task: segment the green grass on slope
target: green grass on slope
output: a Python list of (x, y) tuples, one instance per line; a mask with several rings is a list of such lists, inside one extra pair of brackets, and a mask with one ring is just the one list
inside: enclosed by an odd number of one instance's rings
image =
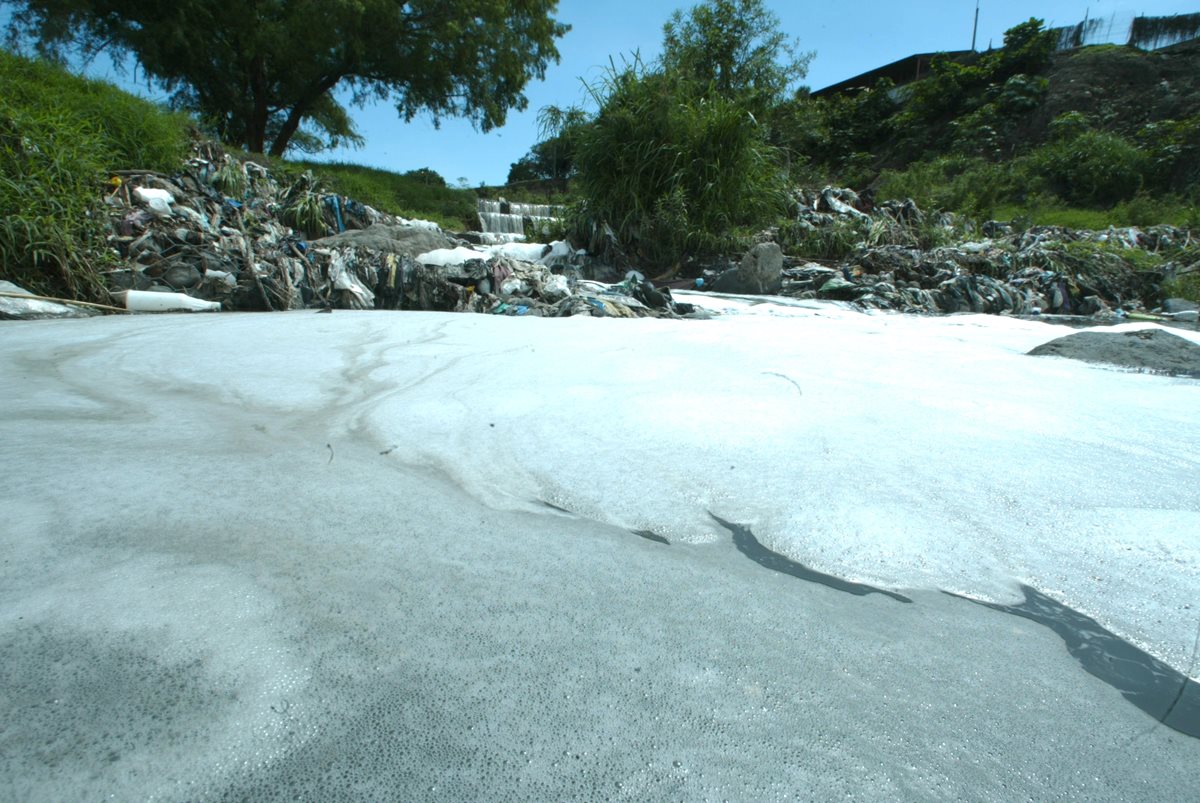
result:
[(104, 300), (99, 271), (107, 260), (100, 207), (108, 169), (128, 168), (174, 171), (186, 152), (190, 122), (185, 116), (168, 112), (105, 83), (78, 78), (57, 67), (0, 51), (0, 276), (42, 294)]
[(1070, 229), (1102, 230), (1112, 226), (1122, 227), (1131, 226), (1143, 227), (1164, 224), (1194, 229), (1200, 228), (1200, 209), (1179, 199), (1139, 197), (1107, 209), (1091, 209), (1074, 207), (1052, 201), (1036, 199), (1025, 205), (1010, 204), (994, 208), (992, 218), (999, 220), (1021, 220), (1033, 225), (1059, 226)]
[(405, 217), (432, 220), (448, 230), (460, 230), (477, 227), (476, 208), (476, 193), (471, 190), (456, 189), (421, 180), (421, 178), (358, 165), (343, 163), (323, 163), (307, 161), (288, 161), (287, 167), (311, 170), (329, 190), (389, 213)]

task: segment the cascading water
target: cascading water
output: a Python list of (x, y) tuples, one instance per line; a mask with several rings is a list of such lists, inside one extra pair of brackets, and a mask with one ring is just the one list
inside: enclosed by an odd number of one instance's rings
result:
[(536, 230), (546, 224), (556, 222), (562, 215), (563, 207), (559, 205), (543, 204), (511, 203), (503, 199), (495, 200), (480, 199), (476, 204), (481, 227), (486, 240), (497, 242), (523, 241), (527, 233), (526, 226)]

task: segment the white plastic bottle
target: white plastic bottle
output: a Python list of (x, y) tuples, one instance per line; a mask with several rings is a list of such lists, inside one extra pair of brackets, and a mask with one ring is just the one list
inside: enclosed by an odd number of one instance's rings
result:
[(203, 300), (191, 297), (181, 293), (157, 292), (130, 290), (125, 292), (125, 306), (129, 311), (150, 312), (183, 311), (216, 311), (221, 309), (220, 302)]

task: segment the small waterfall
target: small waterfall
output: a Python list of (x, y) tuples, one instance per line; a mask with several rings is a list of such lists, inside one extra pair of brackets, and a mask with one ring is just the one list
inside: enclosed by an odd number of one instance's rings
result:
[(482, 232), (490, 239), (501, 242), (524, 241), (527, 226), (535, 230), (545, 224), (555, 222), (561, 218), (564, 209), (561, 205), (518, 203), (511, 203), (503, 199), (495, 200), (480, 199), (476, 204)]

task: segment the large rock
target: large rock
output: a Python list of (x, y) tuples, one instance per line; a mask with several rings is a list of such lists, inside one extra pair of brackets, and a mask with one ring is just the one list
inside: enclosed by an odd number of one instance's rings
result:
[(1136, 331), (1116, 332), (1084, 331), (1065, 336), (1041, 345), (1028, 352), (1031, 356), (1057, 356), (1089, 362), (1101, 363), (1178, 376), (1200, 377), (1200, 345), (1162, 329), (1144, 329)]
[(323, 248), (363, 248), (384, 253), (391, 253), (414, 258), (420, 254), (441, 249), (455, 248), (456, 242), (444, 233), (424, 227), (377, 223), (361, 230), (350, 230), (314, 241), (314, 245)]
[(1186, 299), (1178, 298), (1168, 298), (1163, 303), (1162, 308), (1165, 313), (1173, 314), (1182, 312), (1195, 311), (1200, 311), (1200, 304)]
[(779, 244), (772, 242), (762, 242), (752, 247), (743, 258), (739, 268), (743, 281), (757, 288), (757, 293), (777, 293), (782, 285), (783, 254)]
[(718, 276), (712, 287), (713, 291), (738, 294), (773, 294), (781, 291), (783, 280), (783, 254), (779, 244), (772, 242), (763, 242), (755, 245), (745, 254), (738, 268), (728, 270)]

